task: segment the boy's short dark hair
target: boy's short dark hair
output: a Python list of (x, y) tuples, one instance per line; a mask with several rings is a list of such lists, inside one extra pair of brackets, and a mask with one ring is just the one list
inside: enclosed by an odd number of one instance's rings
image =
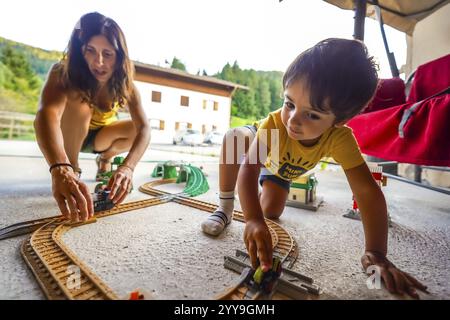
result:
[(288, 67), (283, 77), (283, 89), (287, 88), (295, 81), (301, 79), (306, 81), (310, 94), (310, 100), (311, 106), (320, 111), (331, 111), (336, 117), (336, 123), (341, 121), (350, 119), (359, 113), (368, 103), (373, 96), (378, 84), (377, 66), (372, 57), (368, 55), (367, 49), (362, 41), (331, 38), (322, 41), (299, 55)]

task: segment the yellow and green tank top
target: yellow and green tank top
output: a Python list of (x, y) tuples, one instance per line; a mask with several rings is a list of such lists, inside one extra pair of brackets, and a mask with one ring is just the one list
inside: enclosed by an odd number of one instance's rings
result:
[(89, 127), (90, 130), (97, 129), (108, 125), (118, 120), (117, 113), (120, 106), (119, 103), (116, 102), (113, 107), (110, 111), (103, 111), (98, 108), (95, 106), (93, 107), (93, 111)]

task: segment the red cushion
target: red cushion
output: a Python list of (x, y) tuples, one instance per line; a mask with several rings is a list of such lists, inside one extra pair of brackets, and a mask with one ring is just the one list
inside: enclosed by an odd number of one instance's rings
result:
[(388, 160), (423, 165), (450, 166), (450, 141), (449, 137), (450, 111), (450, 94), (445, 94), (421, 102), (403, 126), (403, 139), (399, 134), (399, 125), (406, 110), (412, 107), (415, 103), (408, 103), (386, 109), (358, 115), (347, 123), (352, 129), (362, 152), (366, 154)]
[(416, 102), (429, 97), (445, 89), (450, 86), (450, 54), (429, 62), (418, 67), (416, 71), (407, 102)]
[(389, 79), (380, 79), (374, 98), (364, 110), (363, 113), (366, 113), (384, 109), (393, 106), (404, 104), (406, 99), (405, 94), (405, 85), (403, 80), (399, 78), (393, 78)]

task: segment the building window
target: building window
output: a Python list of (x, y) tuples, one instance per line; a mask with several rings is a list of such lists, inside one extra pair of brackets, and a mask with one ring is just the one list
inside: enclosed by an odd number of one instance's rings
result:
[(295, 195), (293, 195), (293, 200), (297, 200), (297, 196)]
[(175, 122), (175, 130), (177, 131), (179, 130), (190, 129), (192, 128), (192, 124), (191, 123), (183, 122)]
[(158, 130), (164, 130), (165, 126), (165, 121), (157, 119), (149, 119), (151, 129)]
[(219, 104), (217, 103), (219, 102), (214, 101), (214, 105), (213, 109), (214, 111), (218, 111)]
[(160, 104), (161, 100), (161, 92), (156, 91), (152, 91), (152, 102), (159, 102)]
[(207, 100), (203, 100), (203, 109), (206, 109), (207, 107)]
[(181, 100), (180, 102), (181, 106), (187, 106), (185, 107), (189, 106), (189, 97), (187, 96), (181, 96)]

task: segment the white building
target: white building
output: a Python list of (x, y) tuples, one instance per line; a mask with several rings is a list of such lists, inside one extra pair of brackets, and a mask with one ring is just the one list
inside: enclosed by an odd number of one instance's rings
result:
[(230, 125), (231, 99), (232, 95), (236, 89), (247, 89), (247, 88), (234, 83), (206, 76), (191, 75), (180, 70), (166, 68), (135, 62), (136, 73), (134, 82), (140, 93), (143, 107), (152, 127), (152, 143), (172, 143), (175, 132), (180, 129), (187, 128), (196, 129), (203, 133), (213, 130), (225, 133)]

